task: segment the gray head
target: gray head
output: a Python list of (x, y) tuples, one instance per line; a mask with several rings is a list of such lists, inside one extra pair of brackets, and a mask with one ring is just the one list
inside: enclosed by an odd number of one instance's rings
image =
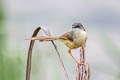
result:
[(81, 23), (74, 23), (72, 26), (72, 28), (77, 28), (81, 29), (85, 31), (85, 29)]

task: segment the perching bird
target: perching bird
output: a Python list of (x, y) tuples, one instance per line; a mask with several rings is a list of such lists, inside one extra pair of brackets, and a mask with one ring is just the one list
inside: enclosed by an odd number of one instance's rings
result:
[(48, 37), (44, 36), (36, 37), (28, 38), (25, 40), (36, 40), (45, 41), (58, 40), (62, 42), (69, 48), (68, 52), (72, 57), (78, 64), (83, 64), (83, 62), (78, 62), (71, 53), (71, 49), (75, 49), (80, 47), (85, 46), (85, 45), (87, 38), (87, 31), (86, 33), (85, 29), (81, 23), (74, 23), (72, 26), (72, 31), (66, 33), (59, 37)]

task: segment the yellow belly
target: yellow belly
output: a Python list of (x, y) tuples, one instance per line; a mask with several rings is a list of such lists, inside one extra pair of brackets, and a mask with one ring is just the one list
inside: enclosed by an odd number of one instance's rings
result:
[(65, 40), (64, 43), (68, 48), (73, 49), (81, 47), (85, 44), (85, 41), (82, 41), (78, 44), (75, 43), (68, 40)]
[(76, 45), (72, 42), (68, 40), (65, 40), (64, 43), (67, 47), (71, 49), (77, 48), (80, 47)]

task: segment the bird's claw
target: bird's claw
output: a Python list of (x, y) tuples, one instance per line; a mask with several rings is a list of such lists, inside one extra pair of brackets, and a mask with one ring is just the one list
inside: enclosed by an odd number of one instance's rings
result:
[(84, 65), (83, 61), (79, 61), (81, 62), (77, 62), (77, 64), (82, 65)]
[(82, 46), (85, 48), (86, 47), (86, 43)]

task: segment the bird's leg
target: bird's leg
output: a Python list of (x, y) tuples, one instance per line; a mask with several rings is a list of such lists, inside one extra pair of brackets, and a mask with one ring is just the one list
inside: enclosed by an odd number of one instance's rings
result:
[(79, 63), (71, 53), (71, 49), (69, 49), (68, 52), (73, 59), (74, 59), (77, 64), (83, 65), (83, 62), (81, 60)]
[(86, 47), (86, 43), (82, 46), (85, 48)]

